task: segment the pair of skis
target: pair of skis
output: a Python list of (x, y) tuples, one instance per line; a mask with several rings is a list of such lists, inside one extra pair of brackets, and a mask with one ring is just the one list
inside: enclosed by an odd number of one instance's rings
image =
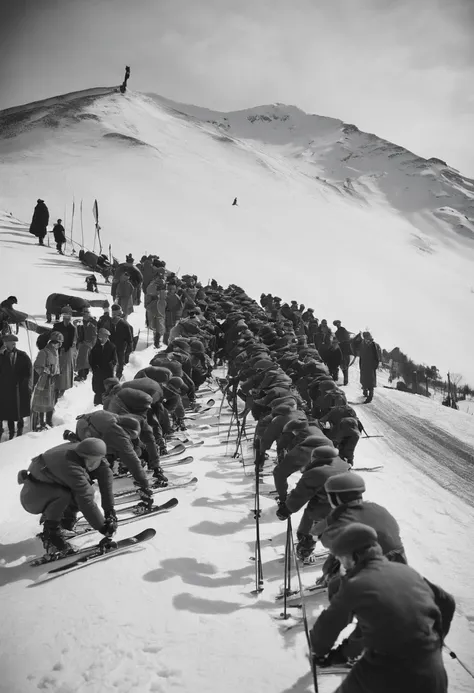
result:
[[(80, 550), (74, 554), (75, 558), (72, 560), (53, 568), (47, 572), (43, 581), (51, 578), (60, 576), (107, 558), (123, 553), (140, 544), (153, 538), (156, 534), (156, 530), (152, 528), (148, 528), (131, 537), (114, 542), (110, 549), (103, 551), (99, 545)], [(43, 565), (51, 561), (44, 559), (39, 559), (29, 564), (33, 566)]]

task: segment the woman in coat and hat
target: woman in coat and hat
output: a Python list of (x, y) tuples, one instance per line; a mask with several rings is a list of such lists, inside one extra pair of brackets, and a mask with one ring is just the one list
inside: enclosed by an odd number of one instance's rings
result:
[(17, 422), (17, 437), (22, 435), (24, 424), (24, 417), (30, 416), (30, 401), (32, 385), (32, 364), (28, 354), (15, 348), (19, 338), (12, 334), (7, 334), (2, 338), (6, 349), (0, 353), (0, 439), (3, 431), (2, 423), (5, 419), (8, 423), (9, 437), (10, 441), (15, 435), (15, 422)]
[(31, 404), (31, 411), (39, 416), (34, 418), (39, 420), (37, 424), (35, 419), (33, 428), (36, 430), (42, 430), (49, 426), (53, 426), (52, 419), (53, 413), (56, 402), (56, 379), (60, 372), (58, 349), (63, 345), (64, 337), (60, 332), (54, 331), (49, 335), (49, 340), (45, 347), (39, 351), (34, 364), (34, 370), (39, 376), (33, 392)]
[(56, 387), (58, 400), (64, 394), (65, 390), (72, 388), (74, 381), (74, 372), (76, 356), (77, 330), (75, 326), (72, 322), (72, 308), (69, 306), (64, 306), (61, 310), (61, 320), (53, 324), (53, 330), (59, 332), (63, 335), (63, 340), (59, 352), (59, 373), (56, 379)]

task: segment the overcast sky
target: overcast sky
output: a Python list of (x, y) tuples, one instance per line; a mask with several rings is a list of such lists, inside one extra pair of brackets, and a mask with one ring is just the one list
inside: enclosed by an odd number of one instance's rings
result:
[(296, 105), (309, 112), (336, 117), (428, 157), (437, 156), (474, 178), (474, 0), (0, 0), (0, 109), (62, 93), (121, 83), (125, 64), (132, 65), (131, 90), (156, 92), (173, 99), (223, 111), (276, 102)]

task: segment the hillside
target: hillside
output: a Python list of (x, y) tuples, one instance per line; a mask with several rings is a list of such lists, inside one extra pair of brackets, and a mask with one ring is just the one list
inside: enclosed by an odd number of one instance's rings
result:
[[(84, 201), (84, 242), (91, 247), (93, 233), (92, 202), (98, 198), (104, 244), (120, 256), (138, 247), (142, 253), (153, 249), (167, 257), (170, 268), (244, 285), (254, 296), (268, 290), (288, 301), (296, 297), (314, 308), (320, 317), (341, 319), (353, 331), (369, 327), (384, 348), (399, 346), (416, 360), (463, 373), (468, 380), (474, 381), (470, 344), (474, 329), (465, 316), (470, 315), (474, 298), (473, 182), (437, 160), (426, 161), (392, 144), (333, 119), (308, 115), (293, 107), (278, 105), (225, 114), (173, 103), (160, 97), (136, 94), (118, 95), (111, 89), (101, 88), (59, 97), (0, 112), (0, 207), (27, 222), (38, 196), (46, 200), (53, 219), (66, 217), (69, 232), (72, 198)], [(82, 239), (77, 215), (73, 239)], [(230, 206), (236, 195), (240, 206)]]
[[(274, 599), (283, 586), (285, 525), (276, 518), (274, 499), (260, 496), (264, 591), (258, 596), (252, 593), (255, 587), (254, 483), (251, 442), (244, 446), (244, 458), (233, 459), (234, 448), (224, 444), (230, 426), (230, 411), (225, 401), (219, 417), (220, 391), (215, 392), (216, 407), (189, 424), (187, 435), (195, 441), (204, 440), (203, 446), (192, 449), (193, 464), (166, 470), (172, 482), (198, 476), (195, 487), (160, 493), (160, 502), (176, 495), (180, 504), (166, 516), (144, 518), (119, 528), (117, 538), (123, 538), (152, 525), (158, 535), (144, 546), (57, 579), (41, 582), (48, 567), (31, 568), (27, 562), (41, 553), (37, 517), (22, 511), (18, 498), (17, 474), (31, 458), (62, 442), (64, 428), (74, 428), (77, 416), (94, 408), (90, 380), (72, 387), (57, 404), (53, 430), (25, 435), (0, 445), (0, 606), (2, 621), (0, 644), (0, 693), (110, 693), (190, 693), (195, 691), (240, 693), (257, 689), (262, 693), (307, 693), (312, 690), (304, 634), (297, 609), (286, 622), (279, 618), (283, 607)], [(379, 387), (372, 405), (356, 407), (368, 434), (382, 436), (360, 440), (354, 468), (378, 469), (364, 473), (368, 499), (384, 504), (397, 518), (411, 565), (454, 594), (458, 607), (447, 643), (469, 667), (473, 667), (474, 638), (473, 557), (468, 550), (474, 520), (472, 459), (470, 454), (474, 441), (474, 418), (422, 398)], [(88, 272), (74, 257), (58, 257), (54, 248), (32, 246), (25, 226), (10, 216), (0, 218), (0, 254), (2, 258), (2, 281), (7, 287), (18, 286), (38, 321), (42, 321), (44, 298), (53, 289), (88, 298), (83, 281)], [(147, 347), (142, 306), (131, 315), (135, 328), (142, 328), (139, 344), (123, 374), (128, 380), (155, 355), (154, 347)], [(445, 654), (451, 693), (471, 693), (473, 680)], [(340, 676), (319, 676), (319, 693), (333, 693), (340, 680)], [(325, 594), (307, 600), (311, 625), (326, 602)], [(347, 395), (350, 402), (359, 400), (357, 369), (352, 367)], [(21, 329), (19, 347), (35, 355), (34, 337)], [(303, 568), (304, 584), (313, 583), (320, 566)], [(95, 537), (87, 535), (74, 541), (78, 546), (94, 542)], [(108, 295), (110, 288), (100, 281), (98, 298)], [(297, 526), (299, 514), (294, 514), (293, 527)], [(132, 238), (131, 250), (139, 249)]]

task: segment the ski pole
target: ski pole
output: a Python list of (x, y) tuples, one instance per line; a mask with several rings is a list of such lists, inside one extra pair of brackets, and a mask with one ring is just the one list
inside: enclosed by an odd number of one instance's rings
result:
[(284, 609), (281, 615), (284, 620), (289, 618), (287, 601), (291, 586), (291, 520), (288, 516), (287, 525), (287, 531), (284, 564)]
[(474, 674), (463, 661), (459, 659), (455, 652), (453, 652), (445, 643), (444, 646), (447, 651), (449, 655), (452, 659), (457, 660), (461, 667), (474, 679)]
[(259, 453), (259, 449), (256, 445), (255, 450), (255, 492), (254, 517), (256, 524), (255, 557), (255, 590), (251, 593), (257, 594), (263, 591), (263, 568), (261, 554), (260, 529), (260, 521), (261, 513), (259, 501), (260, 489), (260, 482), (258, 473)]
[(308, 646), (308, 655), (313, 681), (314, 689), (314, 693), (318, 693), (319, 690), (318, 683), (316, 661), (316, 657), (312, 645), (308, 622), (305, 596), (303, 596), (303, 587), (300, 570), (298, 563), (291, 525), (291, 517), (288, 518), (288, 523), (290, 530), (290, 538), (294, 562), (295, 562), (295, 567), (301, 598), (301, 605), (303, 620), (305, 634)]

